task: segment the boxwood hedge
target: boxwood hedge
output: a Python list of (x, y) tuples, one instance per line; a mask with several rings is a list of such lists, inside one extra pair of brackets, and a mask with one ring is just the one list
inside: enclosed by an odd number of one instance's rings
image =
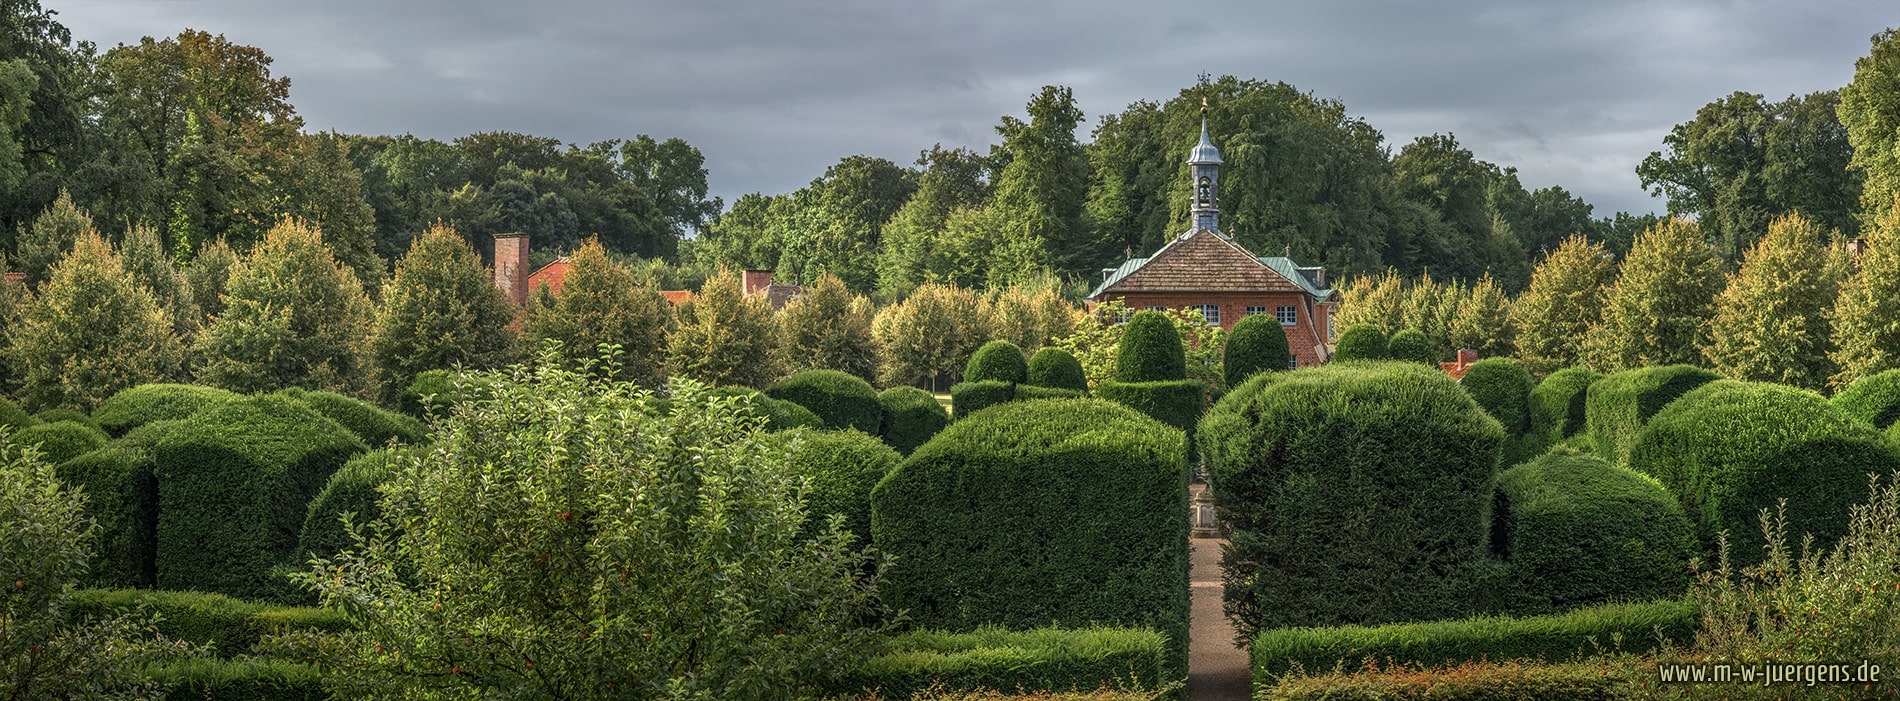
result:
[(1833, 398), (1832, 402), (1845, 413), (1868, 422), (1878, 429), (1886, 429), (1900, 420), (1900, 368), (1881, 372), (1855, 381)]
[(351, 459), (333, 474), (309, 505), (299, 534), (297, 563), (309, 557), (329, 557), (342, 550), (353, 546), (353, 542), (341, 522), (342, 513), (352, 513), (352, 523), (362, 525), (381, 516), (379, 486), (389, 480), (393, 473), (392, 461), (414, 448), (387, 447), (372, 450)]
[(1174, 681), (1167, 673), (1167, 635), (1153, 630), (1097, 627), (1073, 629), (1053, 627), (1016, 632), (988, 625), (971, 632), (912, 631), (890, 640), (890, 651), (849, 672), (834, 692), (854, 699), (875, 692), (878, 698), (900, 699), (915, 698), (927, 690), (944, 693), (984, 690), (1027, 692), (1092, 691), (1103, 688), (1159, 689)]
[(412, 416), (425, 419), (432, 412), (443, 411), (452, 404), (454, 391), (451, 371), (444, 369), (436, 369), (420, 372), (411, 383), (398, 394), (397, 401), (399, 409)]
[(159, 614), (156, 630), (167, 637), (209, 647), (218, 656), (230, 656), (248, 653), (268, 634), (305, 630), (343, 632), (351, 628), (342, 612), (331, 609), (271, 606), (203, 592), (158, 591), (137, 589), (86, 589), (75, 591), (68, 600), (65, 615), (74, 620), (111, 615), (127, 611), (149, 611)]
[(10, 400), (0, 396), (0, 426), (10, 427), (14, 431), (40, 423)]
[(1778, 501), (1786, 499), (1787, 532), (1792, 538), (1811, 534), (1817, 547), (1828, 547), (1846, 531), (1851, 506), (1867, 499), (1870, 473), (1884, 476), (1900, 469), (1900, 451), (1885, 442), (1873, 427), (1847, 415), (1816, 393), (1778, 384), (1721, 380), (1696, 388), (1659, 412), (1646, 426), (1630, 452), (1629, 467), (1654, 476), (1678, 498), (1708, 552), (1713, 552), (1718, 532), (1727, 530), (1730, 556), (1740, 566), (1760, 561), (1764, 551), (1759, 512), (1777, 509)]
[(57, 465), (57, 474), (64, 483), (82, 488), (86, 495), (85, 512), (97, 525), (93, 546), (93, 556), (84, 579), (90, 586), (111, 587), (152, 587), (155, 582), (155, 542), (158, 509), (154, 459), (149, 447), (125, 446), (122, 442), (86, 453)]
[(1689, 560), (1698, 554), (1694, 530), (1675, 498), (1654, 479), (1589, 455), (1553, 453), (1502, 472), (1494, 508), (1493, 550), (1507, 562), (1506, 610), (1520, 614), (1542, 614), (1602, 603), (1652, 600), (1682, 596), (1692, 582)]
[(1238, 386), (1254, 373), (1262, 371), (1278, 371), (1288, 369), (1292, 358), (1285, 331), (1277, 318), (1264, 314), (1255, 314), (1242, 317), (1231, 330), (1225, 343), (1223, 359), (1224, 384), (1228, 387)]
[[(1255, 697), (1260, 701), (1622, 701), (1638, 698), (1630, 691), (1634, 683), (1598, 663), (1543, 664), (1507, 661), (1503, 662), (1469, 662), (1427, 669), (1396, 665), (1355, 673), (1336, 671), (1289, 677), (1268, 688), (1262, 687)], [(1655, 666), (1649, 666), (1647, 672), (1653, 679)]]
[(51, 423), (42, 423), (17, 430), (7, 439), (11, 444), (22, 446), (37, 446), (45, 462), (55, 465), (106, 446), (109, 437), (98, 429), (75, 421), (65, 420)]
[(329, 391), (307, 391), (293, 388), (282, 391), (353, 432), (368, 445), (378, 447), (387, 445), (392, 441), (405, 446), (423, 442), (427, 436), (427, 429), (418, 418), (385, 410), (360, 400)]
[(1393, 334), (1387, 344), (1385, 357), (1392, 360), (1420, 363), (1436, 367), (1444, 353), (1435, 341), (1418, 329), (1407, 328)]
[(1586, 423), (1600, 456), (1613, 463), (1623, 464), (1647, 421), (1666, 406), (1686, 393), (1718, 378), (1713, 372), (1688, 365), (1674, 365), (1628, 370), (1607, 375), (1588, 387), (1586, 401)]
[(908, 455), (949, 424), (950, 416), (932, 394), (916, 387), (900, 386), (885, 390), (877, 396), (883, 409), (880, 436), (885, 442), (904, 455)]
[(1175, 428), (1191, 434), (1206, 406), (1206, 386), (1201, 380), (1184, 380), (1143, 382), (1104, 382), (1098, 388), (1098, 395), (1102, 398), (1130, 407)]
[(976, 351), (966, 365), (963, 380), (967, 382), (994, 380), (1012, 383), (1023, 383), (1027, 381), (1027, 361), (1023, 352), (1018, 346), (1006, 340), (994, 340), (985, 344)]
[(1170, 320), (1162, 313), (1150, 309), (1134, 314), (1125, 327), (1117, 349), (1115, 380), (1123, 383), (1181, 380), (1186, 378), (1186, 358), (1181, 336)]
[(754, 414), (766, 420), (765, 429), (769, 431), (780, 431), (803, 427), (812, 428), (824, 428), (824, 422), (812, 411), (792, 402), (774, 399), (753, 388), (731, 386), (708, 389), (708, 395), (743, 397)]
[(1049, 387), (1025, 384), (1015, 386), (1015, 399), (1027, 400), (1034, 399), (1072, 399), (1083, 398), (1087, 396), (1086, 391), (1065, 388)]
[(80, 411), (65, 407), (57, 407), (38, 412), (33, 417), (35, 421), (42, 424), (63, 421), (72, 421), (86, 425), (104, 433), (103, 428), (91, 417)]
[(960, 420), (986, 408), (1014, 400), (1017, 385), (1000, 380), (963, 381), (951, 387), (953, 419)]
[(188, 589), (262, 600), (282, 590), (269, 576), (273, 565), (296, 561), (297, 540), (310, 502), (338, 467), (368, 447), (352, 432), (298, 401), (279, 395), (245, 398), (201, 411), (174, 427), (156, 446), (159, 510), (157, 541), (157, 586), (169, 589)]
[(1347, 328), (1340, 336), (1335, 346), (1334, 356), (1335, 360), (1377, 360), (1387, 358), (1388, 339), (1384, 330), (1376, 325), (1360, 324)]
[(104, 401), (91, 415), (107, 433), (117, 437), (142, 424), (162, 419), (185, 419), (199, 410), (239, 399), (241, 395), (220, 388), (192, 385), (156, 383), (136, 386), (120, 391)]
[(279, 658), (262, 657), (233, 660), (196, 658), (157, 664), (146, 670), (146, 677), (166, 688), (165, 701), (323, 701), (332, 697), (324, 687), (323, 672), (315, 666)]
[(1226, 608), (1236, 628), (1245, 635), (1274, 627), (1380, 623), (1462, 616), (1479, 610), (1480, 594), (1495, 571), (1486, 550), (1493, 485), (1504, 432), (1456, 383), (1438, 369), (1405, 362), (1355, 362), (1258, 375), (1229, 394), (1201, 423), (1197, 436), (1209, 482), (1232, 538), (1223, 558)]
[(1020, 630), (1049, 626), (1115, 625), (1157, 629), (1168, 636), (1169, 680), (1185, 676), (1188, 610), (1188, 494), (1181, 433), (1128, 408), (1101, 399), (1014, 401), (950, 425), (885, 477), (872, 492), (872, 530), (877, 547), (894, 558), (880, 592), (921, 628), (962, 631), (989, 624)]
[(817, 534), (833, 514), (844, 516), (846, 529), (856, 536), (856, 542), (860, 548), (871, 543), (870, 515), (872, 490), (903, 458), (898, 452), (878, 439), (853, 429), (839, 431), (805, 431), (798, 441), (791, 460), (792, 469), (811, 480), (805, 503), (807, 516), (806, 532), (808, 536)]
[(765, 394), (775, 399), (793, 402), (810, 410), (823, 421), (825, 427), (834, 429), (855, 428), (866, 433), (875, 433), (879, 427), (882, 415), (882, 407), (877, 400), (877, 391), (865, 380), (845, 372), (833, 370), (806, 370), (794, 374), (783, 381), (765, 390)]
[(1584, 432), (1586, 428), (1586, 400), (1588, 387), (1605, 375), (1587, 368), (1574, 367), (1559, 370), (1549, 375), (1532, 390), (1529, 399), (1530, 434), (1546, 446), (1554, 445), (1574, 435)]
[(1506, 357), (1493, 357), (1479, 360), (1468, 367), (1459, 383), (1481, 408), (1498, 421), (1510, 436), (1522, 435), (1529, 430), (1529, 397), (1532, 390), (1532, 381), (1529, 373), (1516, 360)]
[(1086, 393), (1088, 388), (1085, 373), (1079, 361), (1067, 351), (1053, 346), (1044, 346), (1029, 359), (1027, 369), (1027, 383), (1038, 386), (1074, 390)]

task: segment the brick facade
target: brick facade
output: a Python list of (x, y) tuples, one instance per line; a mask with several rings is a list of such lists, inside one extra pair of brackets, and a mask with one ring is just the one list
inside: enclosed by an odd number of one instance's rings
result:
[(1249, 306), (1264, 307), (1266, 315), (1273, 315), (1279, 306), (1294, 306), (1297, 318), (1295, 325), (1281, 327), (1288, 337), (1288, 346), (1300, 368), (1323, 364), (1331, 355), (1326, 346), (1332, 304), (1310, 303), (1310, 297), (1299, 292), (1245, 292), (1217, 291), (1203, 292), (1171, 291), (1139, 292), (1124, 293), (1111, 292), (1098, 301), (1120, 299), (1131, 308), (1138, 311), (1152, 307), (1185, 308), (1201, 305), (1219, 305), (1220, 327), (1230, 332)]

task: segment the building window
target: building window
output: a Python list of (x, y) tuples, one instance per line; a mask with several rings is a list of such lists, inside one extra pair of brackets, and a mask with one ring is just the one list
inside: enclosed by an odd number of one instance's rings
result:
[(1298, 369), (1298, 361), (1296, 356), (1290, 356), (1289, 361), (1289, 369)]
[(1250, 316), (1258, 314), (1264, 314), (1267, 310), (1265, 306), (1247, 306), (1245, 309), (1245, 315)]
[(1211, 325), (1218, 325), (1221, 323), (1220, 314), (1220, 307), (1216, 305), (1201, 304), (1203, 305), (1193, 305), (1189, 308), (1201, 313), (1205, 321)]
[(1146, 311), (1165, 312), (1167, 307), (1162, 306), (1150, 306), (1146, 307)]
[(1131, 320), (1135, 310), (1123, 307), (1117, 310), (1115, 314), (1114, 323), (1118, 325), (1125, 324)]
[(1276, 309), (1276, 317), (1283, 326), (1291, 326), (1297, 324), (1297, 314), (1296, 307), (1290, 306), (1278, 306)]

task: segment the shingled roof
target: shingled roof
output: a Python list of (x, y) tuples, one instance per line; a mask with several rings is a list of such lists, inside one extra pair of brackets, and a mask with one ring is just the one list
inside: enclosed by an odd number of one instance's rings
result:
[(1127, 260), (1111, 272), (1088, 297), (1095, 300), (1110, 292), (1244, 292), (1267, 291), (1302, 292), (1319, 301), (1330, 301), (1334, 291), (1322, 288), (1321, 267), (1301, 267), (1286, 257), (1257, 257), (1237, 243), (1211, 229), (1199, 229), (1180, 235), (1149, 257)]

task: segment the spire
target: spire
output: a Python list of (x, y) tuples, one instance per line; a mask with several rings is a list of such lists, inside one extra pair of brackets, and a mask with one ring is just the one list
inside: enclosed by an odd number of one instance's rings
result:
[(1203, 76), (1201, 103), (1201, 131), (1198, 143), (1191, 150), (1187, 163), (1190, 167), (1193, 180), (1191, 207), (1194, 230), (1207, 229), (1219, 233), (1217, 199), (1219, 168), (1222, 161), (1219, 151), (1212, 142), (1207, 127), (1207, 98), (1205, 90), (1205, 76)]

